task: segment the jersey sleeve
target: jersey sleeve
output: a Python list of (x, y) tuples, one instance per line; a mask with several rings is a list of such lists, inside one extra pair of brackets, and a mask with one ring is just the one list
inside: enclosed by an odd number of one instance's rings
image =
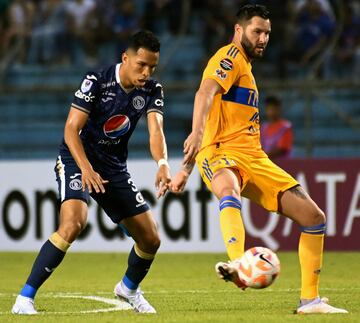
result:
[(160, 83), (156, 82), (154, 86), (154, 88), (152, 92), (152, 97), (147, 109), (147, 113), (153, 112), (157, 112), (158, 113), (163, 114), (164, 101), (164, 97), (162, 85)]
[(240, 65), (239, 60), (235, 60), (227, 55), (226, 51), (220, 50), (210, 59), (207, 66), (204, 71), (203, 75), (202, 80), (209, 79), (214, 79), (224, 90), (226, 94), (231, 87), (236, 81), (239, 77), (240, 73)]
[(96, 73), (88, 72), (83, 78), (82, 82), (81, 82), (79, 87), (75, 93), (72, 103), (72, 106), (84, 112), (89, 113), (91, 112), (99, 96), (100, 92), (100, 79), (99, 81), (100, 76)]

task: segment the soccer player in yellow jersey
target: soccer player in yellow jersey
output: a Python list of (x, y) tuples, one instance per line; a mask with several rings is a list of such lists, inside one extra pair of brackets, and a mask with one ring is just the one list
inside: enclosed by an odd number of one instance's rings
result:
[(268, 42), (271, 29), (271, 25), (266, 7), (259, 5), (245, 5), (238, 11), (232, 43), (219, 49), (209, 61), (205, 69), (201, 83), (195, 97), (192, 126), (192, 131), (184, 143), (184, 153), (183, 168), (173, 178), (171, 188), (175, 193), (182, 191), (196, 161), (202, 177), (207, 186), (219, 200), (221, 230), (230, 262), (216, 264), (216, 271), (222, 279), (232, 281), (239, 287), (245, 287), (238, 279), (231, 261), (241, 256), (244, 252), (245, 233), (241, 215), (241, 196), (247, 197), (270, 211), (276, 211), (298, 223), (302, 230), (299, 243), (299, 256), (301, 268), (301, 298), (297, 313), (346, 313), (348, 311), (327, 305), (327, 299), (319, 297), (319, 276), (322, 264), (323, 246), (326, 216), (295, 179), (272, 162), (261, 148), (259, 127), (258, 90), (251, 69), (253, 59), (262, 57)]

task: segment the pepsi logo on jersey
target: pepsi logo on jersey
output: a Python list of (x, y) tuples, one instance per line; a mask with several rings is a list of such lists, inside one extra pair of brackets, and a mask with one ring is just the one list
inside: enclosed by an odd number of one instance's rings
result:
[(131, 126), (129, 118), (125, 115), (118, 114), (113, 116), (107, 120), (104, 124), (103, 128), (104, 134), (108, 137), (112, 139), (115, 139), (122, 136), (128, 132)]

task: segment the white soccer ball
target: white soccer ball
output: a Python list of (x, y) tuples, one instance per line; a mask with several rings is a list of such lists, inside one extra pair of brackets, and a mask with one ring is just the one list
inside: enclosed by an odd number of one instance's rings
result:
[(238, 273), (240, 280), (248, 287), (259, 289), (267, 287), (271, 285), (279, 274), (280, 272), (280, 262), (277, 256), (274, 252), (267, 248), (263, 247), (253, 247), (245, 252), (243, 256), (236, 261)]

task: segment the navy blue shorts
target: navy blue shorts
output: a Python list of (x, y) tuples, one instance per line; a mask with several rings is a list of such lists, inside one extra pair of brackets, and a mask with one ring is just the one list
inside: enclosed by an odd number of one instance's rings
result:
[(111, 219), (116, 224), (120, 223), (122, 219), (140, 214), (149, 210), (150, 208), (131, 178), (130, 174), (125, 172), (113, 179), (105, 178), (110, 181), (105, 186), (105, 193), (98, 193), (94, 192), (89, 194), (88, 190), (82, 191), (82, 175), (80, 170), (73, 158), (68, 156), (58, 156), (55, 167), (56, 179), (58, 183), (59, 199), (60, 204), (65, 201), (71, 199), (78, 199), (89, 203), (89, 195), (97, 202)]

